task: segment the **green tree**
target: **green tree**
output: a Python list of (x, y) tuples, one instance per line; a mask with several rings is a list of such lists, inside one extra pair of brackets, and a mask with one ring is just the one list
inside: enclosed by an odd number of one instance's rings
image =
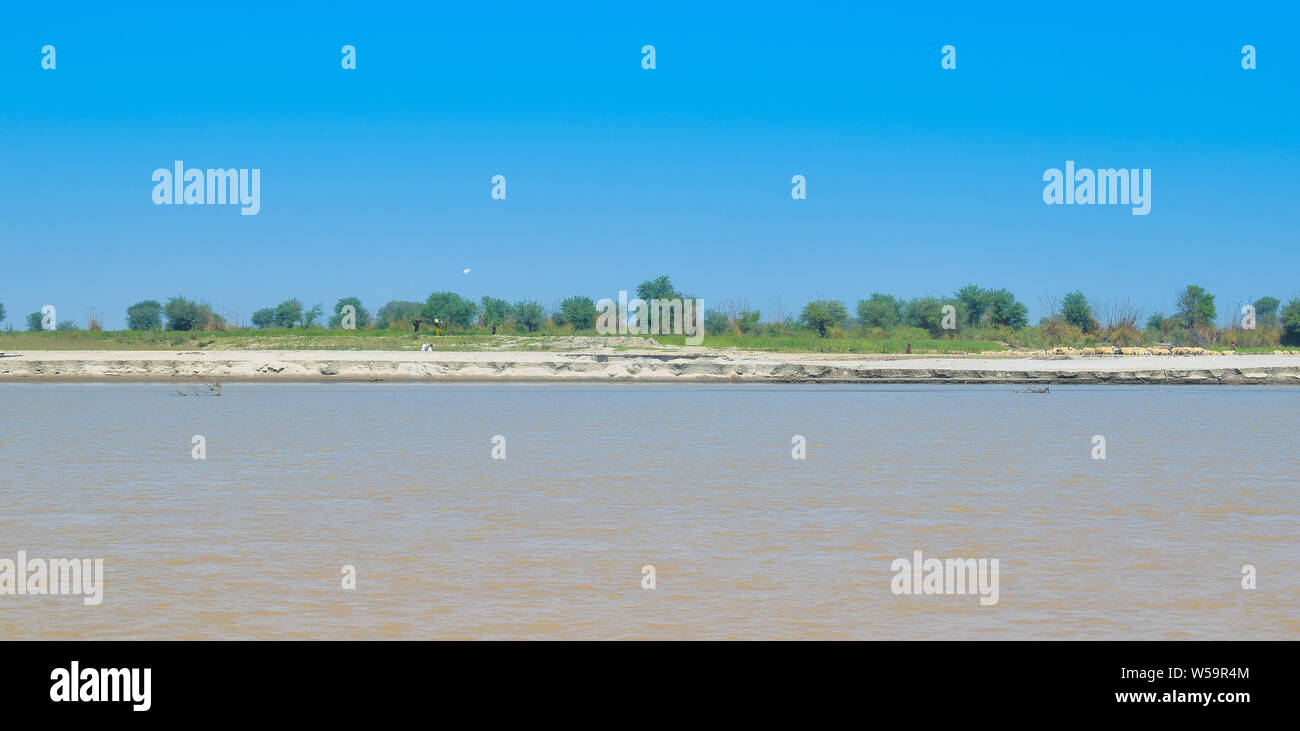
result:
[(342, 327), (344, 315), (343, 308), (350, 305), (355, 309), (355, 328), (360, 329), (368, 328), (371, 323), (370, 313), (364, 307), (359, 299), (355, 297), (345, 297), (338, 300), (334, 308), (334, 314), (329, 321), (329, 328), (338, 329)]
[(746, 311), (741, 311), (737, 317), (735, 324), (742, 334), (752, 334), (760, 329), (760, 323), (761, 313), (756, 310), (750, 310)]
[(1282, 343), (1290, 345), (1300, 345), (1300, 298), (1292, 298), (1281, 311), (1281, 323), (1283, 328)]
[(1163, 329), (1165, 318), (1162, 312), (1153, 312), (1149, 317), (1145, 326), (1147, 330), (1158, 331)]
[(897, 325), (901, 317), (903, 306), (902, 301), (891, 295), (873, 292), (869, 300), (861, 300), (857, 303), (856, 312), (858, 318), (863, 327), (888, 329)]
[(954, 331), (943, 327), (944, 321), (943, 307), (950, 304), (954, 309), (954, 319), (956, 324), (967, 322), (968, 314), (965, 303), (959, 300), (947, 301), (932, 297), (924, 297), (911, 300), (905, 304), (902, 318), (905, 326), (926, 329), (932, 337), (937, 338)]
[(484, 326), (503, 326), (510, 314), (510, 304), (507, 300), (490, 297), (485, 295), (481, 298), (480, 311)]
[[(544, 309), (540, 303), (533, 301), (520, 301), (511, 306), (511, 318), (516, 326), (529, 332), (534, 332), (541, 328), (544, 321)], [(594, 326), (595, 315), (593, 313), (592, 320)], [(594, 302), (592, 306), (594, 312)]]
[(408, 327), (413, 319), (420, 316), (423, 304), (418, 302), (404, 301), (394, 301), (387, 302), (377, 313), (375, 319), (378, 327), (383, 328), (393, 327), (404, 328)]
[(573, 326), (575, 330), (589, 330), (594, 329), (598, 312), (594, 302), (591, 298), (584, 296), (573, 296), (562, 301), (559, 309), (554, 318), (557, 324), (562, 325), (567, 324)]
[(303, 316), (303, 305), (298, 299), (294, 298), (282, 302), (274, 308), (274, 323), (279, 327), (288, 329), (294, 327), (300, 321)]
[(6, 316), (6, 311), (3, 303), (0, 303), (0, 322), (3, 322)]
[(42, 316), (41, 312), (33, 312), (28, 315), (26, 321), (28, 331), (35, 332), (43, 331), (42, 322)]
[(169, 299), (164, 308), (164, 313), (167, 319), (167, 329), (175, 331), (188, 331), (204, 327), (207, 321), (203, 319), (203, 313), (198, 304), (183, 297), (177, 296)]
[(146, 300), (135, 303), (127, 308), (127, 329), (136, 331), (160, 330), (162, 326), (162, 314), (163, 308), (161, 304), (154, 300)]
[(1096, 329), (1096, 322), (1088, 300), (1081, 291), (1077, 290), (1067, 294), (1062, 301), (1062, 316), (1067, 323), (1079, 328), (1086, 333)]
[(262, 308), (253, 313), (251, 320), (252, 324), (257, 327), (263, 329), (273, 326), (275, 323), (275, 309), (271, 308)]
[(425, 302), (421, 312), (423, 318), (431, 325), (434, 319), (441, 321), (443, 329), (458, 328), (464, 329), (471, 326), (477, 317), (477, 307), (475, 303), (462, 297), (455, 293), (445, 291), (432, 293)]
[[(668, 275), (662, 275), (653, 279), (644, 281), (636, 287), (637, 296), (649, 303), (653, 300), (687, 299), (687, 297), (677, 290)], [(674, 313), (668, 321), (661, 323), (661, 332), (677, 332), (676, 328), (681, 326), (674, 321), (678, 316)]]
[(318, 303), (309, 309), (304, 310), (301, 314), (298, 321), (301, 328), (306, 329), (315, 326), (318, 319), (322, 316), (323, 312), (322, 305)]
[(1258, 326), (1270, 329), (1278, 328), (1280, 322), (1278, 312), (1279, 307), (1281, 303), (1277, 298), (1265, 296), (1255, 301), (1253, 305), (1256, 315), (1256, 322)]
[(800, 320), (804, 325), (817, 331), (820, 337), (826, 337), (830, 328), (841, 325), (848, 316), (846, 308), (841, 302), (833, 300), (818, 300), (807, 303), (801, 312)]
[(1195, 285), (1188, 285), (1185, 291), (1179, 296), (1178, 305), (1179, 315), (1183, 322), (1184, 326), (1190, 328), (1209, 325), (1217, 318), (1214, 300), (1214, 295), (1210, 294), (1202, 287)]
[(960, 319), (960, 323), (973, 326), (977, 326), (981, 323), (989, 309), (992, 292), (985, 290), (973, 283), (960, 288), (955, 295), (956, 299), (964, 306), (965, 317)]
[(648, 280), (639, 284), (636, 291), (638, 297), (648, 302), (653, 299), (667, 299), (682, 298), (682, 296), (675, 288), (667, 275), (662, 275), (654, 279)]
[(56, 331), (76, 331), (80, 329), (74, 320), (59, 320), (56, 325)]
[(990, 323), (996, 326), (1008, 327), (1018, 330), (1028, 325), (1027, 307), (1022, 303), (1016, 300), (1013, 294), (1005, 288), (987, 292), (986, 298), (988, 305), (986, 315)]
[(727, 314), (717, 309), (708, 309), (705, 313), (704, 322), (706, 332), (711, 335), (721, 335), (727, 332), (731, 327), (731, 323)]

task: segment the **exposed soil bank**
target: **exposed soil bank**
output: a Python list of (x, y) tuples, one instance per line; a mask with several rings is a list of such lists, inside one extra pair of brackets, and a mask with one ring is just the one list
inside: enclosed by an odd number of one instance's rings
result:
[(849, 383), (1206, 384), (1241, 384), (1300, 385), (1300, 356), (1272, 355), (1041, 357), (836, 355), (828, 354), (782, 354), (685, 348), (640, 352), (605, 349), (590, 352), (448, 351), (36, 351), (0, 356), (0, 381), (429, 381), (462, 382), (485, 381), (579, 381)]

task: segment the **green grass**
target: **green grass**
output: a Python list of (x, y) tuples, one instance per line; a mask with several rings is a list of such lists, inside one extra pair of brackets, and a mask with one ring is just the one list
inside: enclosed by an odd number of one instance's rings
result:
[(441, 349), (487, 343), (491, 340), (490, 336), (435, 337), (430, 334), (381, 330), (320, 330), (234, 330), (223, 332), (137, 331), (110, 331), (0, 332), (0, 350), (14, 351), (31, 350), (327, 350), (337, 349), (392, 350), (418, 349), (421, 343), (435, 341)]
[[(779, 352), (850, 353), (875, 354), (904, 354), (910, 343), (913, 353), (934, 353), (945, 354), (957, 351), (969, 353), (1006, 350), (1006, 346), (998, 342), (985, 340), (935, 339), (912, 341), (886, 338), (880, 339), (856, 337), (822, 338), (812, 334), (792, 334), (783, 336), (755, 336), (733, 335), (705, 336), (702, 345), (713, 348), (732, 348)], [(670, 345), (682, 345), (685, 337), (669, 335), (654, 338), (660, 343)]]
[[(552, 350), (573, 347), (556, 334), (508, 334), (495, 336), (478, 332), (451, 336), (390, 330), (361, 330), (349, 331), (320, 329), (294, 330), (234, 330), (222, 332), (134, 331), (112, 331), (0, 332), (0, 351), (19, 352), (26, 350), (416, 350), (425, 342), (433, 343), (438, 350)], [(782, 352), (847, 353), (904, 353), (909, 343), (898, 339), (840, 338), (820, 338), (811, 334), (791, 334), (784, 336), (706, 336), (702, 345), (711, 348), (730, 348)], [(911, 342), (914, 353), (976, 352), (1006, 349), (998, 342), (975, 340), (924, 340)], [(685, 336), (655, 336), (662, 345), (685, 345)], [(595, 333), (578, 333), (589, 337)]]
[[(19, 352), (26, 350), (412, 350), (429, 341), (439, 350), (477, 351), (482, 350), (531, 351), (586, 349), (589, 344), (568, 342), (567, 337), (598, 337), (594, 332), (568, 333), (560, 329), (530, 334), (505, 334), (494, 336), (480, 330), (437, 336), (425, 331), (415, 334), (410, 330), (331, 330), (321, 329), (232, 330), (221, 332), (135, 331), (66, 331), (44, 332), (0, 331), (0, 351)], [(794, 353), (903, 354), (910, 343), (914, 354), (976, 353), (1008, 349), (998, 341), (982, 339), (935, 339), (871, 338), (858, 336), (821, 338), (806, 332), (795, 332), (784, 335), (724, 335), (704, 337), (703, 347)], [(1276, 349), (1292, 349), (1296, 346), (1272, 346), (1238, 347), (1240, 354), (1269, 354)], [(682, 335), (653, 336), (661, 345), (682, 346), (686, 341)], [(632, 350), (634, 346), (619, 344), (617, 350)], [(1227, 346), (1212, 346), (1213, 350), (1227, 350)], [(1025, 344), (1021, 347), (1052, 348)]]
[[(1236, 347), (1237, 354), (1270, 354), (1275, 350), (1295, 350), (1298, 346), (1279, 345), (1274, 346), (1242, 347)], [(1220, 346), (1215, 346), (1209, 349), (1221, 351), (1228, 351), (1228, 348)]]

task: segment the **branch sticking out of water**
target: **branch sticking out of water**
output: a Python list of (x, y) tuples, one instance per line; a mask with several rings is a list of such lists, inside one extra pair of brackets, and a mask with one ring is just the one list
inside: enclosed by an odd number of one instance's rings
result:
[(219, 397), (221, 395), (222, 385), (219, 381), (212, 384), (200, 383), (187, 385), (187, 390), (178, 390), (173, 394), (176, 396), (215, 396)]

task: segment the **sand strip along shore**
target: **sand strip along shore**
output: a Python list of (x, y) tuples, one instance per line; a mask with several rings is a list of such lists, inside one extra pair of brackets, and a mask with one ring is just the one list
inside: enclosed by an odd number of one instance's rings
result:
[(1051, 384), (1241, 384), (1300, 385), (1300, 355), (1130, 356), (1027, 358), (979, 356), (914, 356), (783, 354), (703, 349), (652, 352), (394, 351), (36, 351), (0, 356), (0, 382), (224, 381), (278, 381), (585, 382), (681, 382)]

